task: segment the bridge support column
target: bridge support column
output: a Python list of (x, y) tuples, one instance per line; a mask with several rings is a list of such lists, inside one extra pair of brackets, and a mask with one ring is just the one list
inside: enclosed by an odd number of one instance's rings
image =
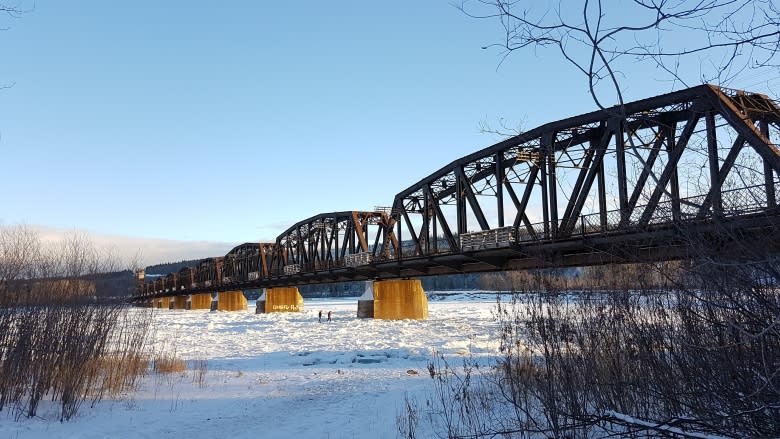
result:
[(239, 291), (230, 291), (218, 292), (217, 301), (217, 311), (234, 311), (247, 310), (247, 301), (242, 291), (238, 290)]
[(264, 293), (257, 301), (257, 313), (288, 312), (301, 312), (304, 308), (304, 301), (297, 288), (298, 287), (280, 287), (278, 288), (267, 288)]
[[(396, 320), (403, 319), (412, 319), (423, 320), (428, 318), (428, 301), (419, 279), (404, 279), (402, 280), (383, 280), (373, 282), (373, 318), (380, 319)], [(364, 315), (368, 313), (369, 304), (363, 304), (363, 310)], [(361, 311), (359, 304), (359, 312)]]
[(161, 297), (163, 298), (158, 298), (158, 304), (157, 308), (165, 309), (169, 309), (170, 307), (170, 297)]
[(173, 299), (173, 309), (179, 310), (183, 310), (186, 309), (187, 297), (188, 296), (175, 296)]
[(195, 310), (211, 310), (212, 294), (210, 293), (203, 293), (201, 294), (194, 294), (190, 295), (189, 304), (189, 308), (186, 309)]

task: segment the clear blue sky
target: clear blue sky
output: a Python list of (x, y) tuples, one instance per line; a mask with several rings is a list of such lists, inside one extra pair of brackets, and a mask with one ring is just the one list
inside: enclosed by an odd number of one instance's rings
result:
[[(0, 84), (13, 86), (0, 91), (0, 224), (23, 223), (141, 238), (235, 242), (271, 240), (291, 224), (318, 213), (390, 205), (396, 193), (454, 159), (496, 142), (497, 138), (480, 133), (479, 122), (504, 118), (527, 128), (594, 109), (583, 80), (552, 53), (515, 52), (499, 68), (500, 54), (481, 47), (501, 40), (503, 32), (498, 22), (470, 19), (445, 0), (255, 2), (139, 1), (127, 2), (37, 0), (32, 11), (17, 19), (2, 18)], [(639, 98), (665, 91), (663, 83), (649, 82), (629, 89), (629, 98)]]

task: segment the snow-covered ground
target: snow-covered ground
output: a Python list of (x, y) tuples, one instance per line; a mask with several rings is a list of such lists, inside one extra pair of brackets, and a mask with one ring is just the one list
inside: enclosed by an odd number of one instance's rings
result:
[[(497, 333), (492, 314), (495, 309), (495, 295), (488, 293), (464, 293), (429, 296), (429, 319), (425, 321), (387, 321), (356, 318), (357, 299), (307, 299), (303, 313), (255, 314), (253, 301), (247, 312), (155, 311), (156, 334), (152, 349), (172, 352), (192, 365), (197, 360), (207, 360), (206, 386), (200, 387), (193, 369), (181, 374), (148, 374), (137, 391), (118, 400), (107, 400), (92, 408), (85, 404), (70, 422), (60, 423), (54, 409), (44, 405), (37, 418), (15, 421), (6, 413), (0, 414), (0, 438), (102, 438), (107, 437), (182, 438), (393, 438), (397, 436), (395, 418), (400, 412), (405, 396), (422, 397), (432, 386), (426, 366), (435, 350), (451, 358), (469, 355), (489, 361), (497, 352)], [(328, 310), (333, 312), (333, 322), (325, 322)], [(323, 322), (318, 324), (317, 313), (323, 309)]]

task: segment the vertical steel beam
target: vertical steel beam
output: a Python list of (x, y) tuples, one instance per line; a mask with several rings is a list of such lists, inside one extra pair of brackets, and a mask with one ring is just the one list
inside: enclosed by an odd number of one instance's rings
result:
[[(597, 171), (597, 185), (599, 208), (599, 215), (601, 230), (605, 231), (608, 223), (607, 206), (606, 184), (605, 177), (605, 164), (603, 159), (598, 162), (595, 168)], [(606, 146), (602, 147), (606, 150)]]
[[(430, 215), (432, 223), (433, 247), (433, 251), (435, 254), (438, 253), (438, 237), (437, 216), (431, 212), (425, 214)], [(430, 203), (431, 209), (438, 209), (438, 203), (434, 196), (429, 184), (425, 184), (426, 199), (430, 198)]]
[[(402, 263), (403, 257), (403, 253), (402, 248), (403, 244), (402, 225), (399, 217), (396, 222), (397, 234), (399, 244), (396, 249), (396, 258), (400, 265), (401, 261)], [(403, 206), (400, 208), (403, 209)], [(394, 214), (398, 214), (397, 212)]]
[(424, 199), (423, 204), (423, 222), (422, 229), (420, 235), (422, 240), (423, 234), (425, 238), (424, 245), (424, 255), (429, 257), (431, 248), (430, 245), (430, 214), (429, 216), (430, 208), (428, 195), (424, 192), (423, 195)]
[[(679, 173), (675, 166), (671, 173), (669, 181), (672, 209), (672, 218), (675, 223), (681, 221), (681, 211), (679, 185)], [(677, 145), (677, 123), (673, 121), (668, 127), (667, 143), (666, 147), (667, 151), (667, 157), (670, 157), (676, 153)]]
[(320, 235), (320, 261), (323, 269), (327, 270), (328, 254), (329, 242), (327, 234), (326, 224), (323, 222), (319, 235)]
[(496, 197), (498, 221), (498, 227), (500, 228), (504, 227), (504, 201), (503, 186), (505, 170), (504, 167), (504, 154), (502, 150), (496, 153), (494, 160), (495, 164), (496, 192)]
[[(456, 212), (458, 227), (458, 234), (460, 235), (466, 233), (468, 229), (467, 226), (466, 205), (464, 183), (456, 170), (453, 170), (456, 182)], [(456, 169), (460, 166), (456, 165)]]
[(615, 136), (616, 156), (617, 176), (619, 207), (621, 214), (621, 223), (626, 223), (628, 220), (628, 214), (627, 210), (628, 206), (627, 183), (626, 161), (625, 152), (625, 120), (621, 119), (616, 122), (617, 126), (614, 132)]
[[(768, 160), (764, 157), (763, 162), (765, 184), (765, 188), (767, 199), (767, 207), (772, 208), (777, 207), (777, 198), (775, 189), (774, 178), (775, 172)], [(767, 139), (767, 143), (771, 143), (768, 122), (763, 118), (759, 123), (760, 133)]]
[(541, 160), (539, 168), (540, 176), (541, 192), (543, 216), (543, 239), (550, 239), (550, 224), (549, 206), (548, 187), (547, 168), (546, 163), (547, 161), (546, 152), (543, 148), (539, 151), (541, 156), (540, 159)]
[(547, 167), (547, 174), (548, 180), (547, 189), (547, 193), (549, 201), (549, 212), (550, 232), (552, 239), (558, 236), (558, 217), (557, 194), (556, 163), (556, 152), (553, 146), (557, 135), (553, 132), (546, 132), (541, 139), (541, 149), (545, 151), (545, 164)]
[(719, 158), (717, 146), (715, 119), (713, 111), (708, 111), (705, 115), (709, 169), (710, 181), (710, 191), (714, 216), (722, 216), (721, 188), (722, 182), (719, 177)]

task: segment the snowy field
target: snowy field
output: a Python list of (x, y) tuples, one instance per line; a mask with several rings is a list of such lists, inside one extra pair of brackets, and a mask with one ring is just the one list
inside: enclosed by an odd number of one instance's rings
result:
[[(356, 318), (357, 299), (307, 299), (302, 313), (256, 315), (252, 301), (247, 312), (155, 311), (156, 336), (152, 348), (173, 352), (191, 365), (196, 360), (208, 360), (204, 387), (198, 383), (195, 372), (146, 375), (136, 393), (119, 399), (103, 401), (93, 408), (85, 404), (73, 420), (60, 424), (55, 409), (43, 405), (37, 418), (14, 421), (5, 411), (0, 417), (0, 438), (97, 438), (120, 437), (157, 438), (393, 438), (397, 436), (395, 418), (400, 413), (405, 395), (421, 397), (432, 388), (427, 366), (433, 352), (437, 351), (456, 361), (458, 357), (470, 355), (489, 361), (497, 352), (496, 325), (492, 317), (495, 307), (495, 295), (464, 293), (429, 296), (429, 319), (425, 321), (386, 321)], [(324, 322), (328, 310), (333, 312), (333, 322)], [(318, 310), (324, 310), (323, 323), (317, 323)]]

